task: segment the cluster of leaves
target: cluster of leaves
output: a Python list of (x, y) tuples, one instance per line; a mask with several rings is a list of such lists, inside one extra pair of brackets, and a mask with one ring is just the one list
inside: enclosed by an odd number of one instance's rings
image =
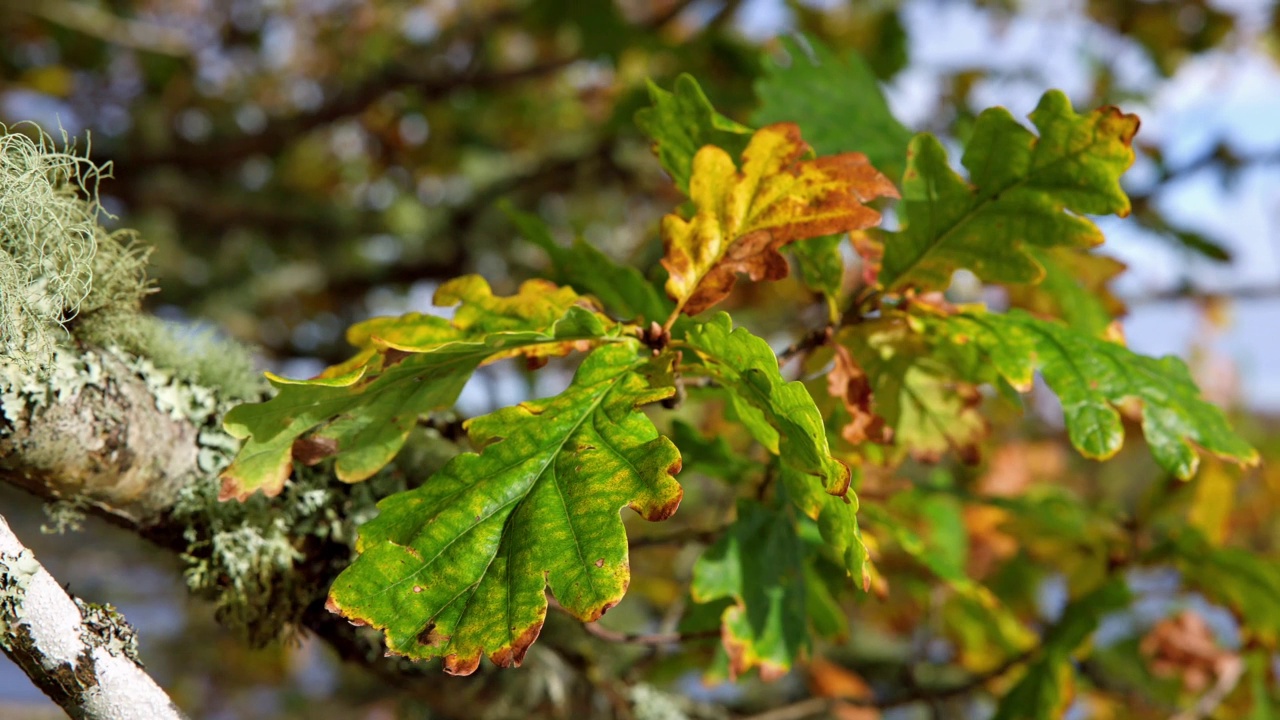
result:
[[(347, 335), (360, 354), (308, 381), (271, 377), (277, 396), (230, 412), (225, 426), (246, 443), (223, 477), (223, 498), (280, 492), (295, 464), (332, 460), (339, 479), (361, 482), (391, 461), (420, 417), (452, 406), (470, 375), (482, 364), (519, 357), (532, 367), (576, 351), (586, 355), (564, 392), (473, 419), (465, 425), (471, 446), (418, 488), (388, 497), (359, 535), (359, 558), (333, 583), (328, 606), (351, 620), (384, 630), (390, 651), (415, 658), (442, 658), (449, 673), (470, 674), (485, 656), (500, 666), (518, 665), (545, 623), (548, 586), (561, 608), (588, 623), (621, 601), (631, 579), (628, 542), (619, 511), (627, 506), (651, 522), (672, 517), (684, 494), (674, 476), (684, 464), (712, 476), (758, 475), (762, 481), (693, 567), (685, 629), (719, 628), (724, 671), (778, 677), (813, 650), (814, 638), (845, 631), (837, 597), (854, 588), (889, 592), (874, 556), (898, 551), (950, 589), (950, 613), (982, 618), (964, 648), (995, 647), (1028, 661), (1023, 675), (1005, 694), (1000, 717), (1047, 717), (1069, 697), (1072, 658), (1106, 614), (1130, 603), (1125, 582), (1097, 567), (1073, 580), (1070, 605), (1038, 645), (999, 595), (967, 573), (967, 543), (955, 485), (922, 487), (858, 510), (857, 481), (916, 462), (975, 461), (988, 441), (990, 403), (1018, 404), (1038, 373), (1058, 398), (1070, 442), (1087, 458), (1108, 459), (1123, 447), (1126, 417), (1135, 417), (1157, 464), (1173, 477), (1192, 478), (1204, 453), (1241, 466), (1257, 462), (1256, 452), (1229, 428), (1224, 413), (1203, 399), (1180, 359), (1142, 357), (1125, 348), (1114, 328), (1114, 306), (1095, 276), (1116, 269), (1088, 251), (1104, 239), (1086, 215), (1130, 212), (1118, 178), (1132, 162), (1138, 119), (1109, 106), (1080, 115), (1061, 92), (1047, 92), (1025, 127), (999, 107), (977, 117), (957, 171), (938, 138), (901, 127), (858, 60), (791, 44), (791, 63), (772, 65), (759, 85), (758, 130), (719, 115), (692, 77), (682, 76), (671, 91), (651, 86), (652, 105), (637, 116), (663, 167), (689, 201), (661, 220), (662, 260), (650, 273), (621, 266), (583, 240), (564, 248), (535, 216), (509, 213), (528, 239), (548, 252), (558, 284), (532, 279), (511, 296), (498, 298), (479, 276), (462, 277), (439, 288), (436, 305), (454, 307), (452, 318), (417, 313), (362, 322)], [(794, 258), (800, 280), (825, 300), (827, 324), (803, 335), (781, 358), (800, 357), (808, 382), (787, 379), (773, 346), (714, 307), (730, 301), (739, 275), (771, 282), (790, 276), (786, 252)], [(1010, 500), (1000, 511), (1043, 524), (1044, 537), (1081, 543), (1079, 525), (1100, 522), (1075, 500), (1050, 496)], [(1173, 533), (1147, 560), (1191, 564), (1198, 573), (1243, 562), (1255, 584), (1273, 588), (1276, 574), (1186, 534)], [(1239, 579), (1227, 578), (1210, 592), (1248, 619), (1268, 647), (1275, 646), (1274, 613)], [(961, 268), (1008, 292), (1009, 311), (949, 304), (941, 293)], [(748, 440), (741, 453), (656, 409), (691, 404), (733, 423)], [(896, 213), (896, 231), (877, 227), (889, 206)]]

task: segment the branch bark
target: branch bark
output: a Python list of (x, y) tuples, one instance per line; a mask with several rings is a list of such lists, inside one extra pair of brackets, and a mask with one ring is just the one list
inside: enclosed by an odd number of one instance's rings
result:
[(161, 687), (147, 674), (136, 657), (132, 630), (117, 613), (80, 603), (69, 596), (11, 530), (4, 518), (0, 515), (0, 648), (20, 667), (37, 686), (76, 720), (165, 720), (185, 717)]

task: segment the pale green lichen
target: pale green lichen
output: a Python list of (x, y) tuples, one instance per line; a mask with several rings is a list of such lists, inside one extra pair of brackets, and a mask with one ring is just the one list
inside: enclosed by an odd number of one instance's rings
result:
[(403, 481), (387, 473), (355, 486), (332, 487), (332, 472), (300, 466), (279, 497), (272, 498), (256, 495), (243, 502), (218, 502), (216, 482), (195, 482), (185, 485), (172, 514), (184, 524), (188, 551), (183, 554), (187, 584), (193, 592), (214, 602), (218, 621), (243, 633), (252, 644), (261, 645), (293, 631), (303, 610), (315, 599), (315, 589), (296, 566), (305, 557), (301, 550), (306, 544), (323, 543), (329, 546), (327, 560), (339, 567), (348, 563), (354, 539), (353, 518), (366, 518), (375, 514), (377, 499), (404, 488)]
[(74, 155), (64, 134), (64, 150), (58, 150), (51, 136), (35, 128), (34, 139), (0, 124), (0, 350), (6, 358), (30, 366), (43, 366), (51, 357), (65, 322), (74, 317), (91, 291), (94, 260), (98, 248), (100, 207), (93, 191), (101, 170), (87, 159)]
[(45, 534), (64, 534), (70, 532), (77, 532), (83, 529), (83, 524), (87, 518), (87, 504), (81, 497), (76, 497), (57, 500), (45, 503), (43, 509), (47, 520), (41, 525), (41, 532)]
[(99, 221), (107, 215), (98, 202), (97, 182), (108, 170), (79, 155), (64, 132), (61, 146), (35, 125), (25, 124), (11, 129), (0, 123), (0, 357), (3, 365), (18, 365), (27, 370), (46, 370), (53, 364), (58, 347), (72, 337), (103, 347), (113, 346), (135, 356), (144, 357), (184, 381), (217, 390), (224, 397), (243, 401), (261, 395), (264, 385), (246, 348), (207, 331), (196, 331), (140, 313), (142, 299), (152, 290), (146, 271), (149, 250), (131, 230), (107, 231)]

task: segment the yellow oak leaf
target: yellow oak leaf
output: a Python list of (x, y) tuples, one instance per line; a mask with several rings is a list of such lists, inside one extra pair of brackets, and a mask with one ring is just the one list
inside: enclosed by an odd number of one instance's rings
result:
[(674, 213), (665, 216), (661, 225), (665, 251), (662, 263), (670, 275), (665, 290), (686, 314), (693, 315), (716, 304), (730, 293), (740, 272), (755, 280), (779, 280), (788, 274), (788, 263), (778, 250), (792, 241), (868, 228), (879, 223), (881, 214), (863, 204), (879, 197), (899, 197), (895, 186), (860, 153), (850, 152), (802, 161), (811, 151), (794, 123), (779, 123), (757, 130), (743, 153), (741, 171), (727, 152), (716, 146), (703, 146), (694, 157), (690, 194), (697, 212), (687, 220)]

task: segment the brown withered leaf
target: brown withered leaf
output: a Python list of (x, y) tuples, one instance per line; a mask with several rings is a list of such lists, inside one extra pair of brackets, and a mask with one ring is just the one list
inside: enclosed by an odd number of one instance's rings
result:
[(898, 197), (897, 188), (859, 153), (844, 153), (802, 161), (811, 151), (794, 123), (779, 123), (757, 130), (743, 154), (741, 171), (727, 152), (716, 146), (705, 146), (695, 154), (689, 193), (697, 211), (689, 221), (673, 213), (664, 217), (662, 224), (665, 255), (662, 261), (670, 276), (665, 289), (686, 314), (696, 314), (716, 304), (730, 293), (740, 272), (755, 280), (778, 280), (788, 275), (789, 265), (778, 249), (796, 240), (863, 229), (879, 224), (881, 214), (863, 204), (879, 197)]
[(836, 344), (834, 348), (834, 366), (828, 376), (828, 392), (835, 398), (841, 400), (850, 415), (850, 420), (841, 430), (842, 437), (851, 444), (857, 445), (867, 441), (886, 443), (891, 440), (892, 430), (885, 426), (884, 419), (872, 410), (873, 395), (870, 380), (845, 346)]
[(817, 656), (810, 664), (808, 670), (809, 685), (812, 693), (818, 697), (830, 698), (836, 700), (832, 708), (832, 716), (838, 720), (879, 720), (881, 713), (877, 708), (861, 706), (857, 704), (840, 701), (849, 700), (866, 702), (874, 699), (874, 692), (868, 683), (859, 675), (853, 671)]
[(1148, 659), (1153, 674), (1163, 677), (1178, 677), (1186, 688), (1193, 693), (1204, 692), (1214, 679), (1236, 671), (1240, 662), (1239, 656), (1221, 647), (1203, 617), (1192, 611), (1184, 611), (1156, 624), (1140, 642), (1140, 651)]

